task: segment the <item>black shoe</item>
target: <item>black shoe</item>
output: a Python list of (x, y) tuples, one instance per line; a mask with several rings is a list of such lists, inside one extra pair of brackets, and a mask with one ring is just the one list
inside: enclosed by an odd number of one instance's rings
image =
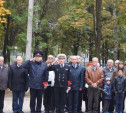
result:
[(14, 113), (18, 113), (20, 112), (14, 111), (12, 112)]
[(79, 111), (77, 112), (79, 113), (83, 113), (85, 112)]
[(49, 113), (49, 111), (45, 110), (44, 113)]
[(18, 111), (18, 113), (25, 113), (22, 111)]

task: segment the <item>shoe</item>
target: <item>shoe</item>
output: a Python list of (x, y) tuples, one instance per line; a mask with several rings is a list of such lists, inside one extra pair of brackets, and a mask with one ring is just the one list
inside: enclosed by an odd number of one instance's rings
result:
[(52, 112), (51, 110), (47, 113), (54, 113), (54, 109)]
[(48, 113), (50, 112), (45, 110), (44, 113)]
[(18, 113), (18, 111), (13, 111), (13, 113)]
[(18, 113), (25, 113), (22, 111), (18, 111)]
[(77, 112), (79, 113), (83, 113), (85, 112), (79, 111)]

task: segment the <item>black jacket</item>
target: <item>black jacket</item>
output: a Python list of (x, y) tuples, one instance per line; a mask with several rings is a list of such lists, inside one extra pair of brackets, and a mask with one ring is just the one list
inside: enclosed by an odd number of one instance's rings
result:
[(28, 74), (26, 69), (21, 66), (19, 67), (18, 68), (17, 63), (14, 63), (14, 64), (10, 66), (9, 73), (9, 88), (13, 91), (27, 91), (28, 87)]
[(0, 68), (0, 90), (6, 90), (7, 89), (8, 81), (8, 67), (4, 65), (3, 66), (1, 70)]
[(113, 91), (119, 93), (121, 93), (126, 92), (126, 80), (125, 76), (117, 76), (114, 78), (113, 85)]
[(27, 69), (28, 70), (29, 78), (29, 82), (28, 80), (29, 84), (29, 87), (35, 89), (43, 89), (44, 87), (43, 86), (43, 82), (48, 82), (48, 73), (46, 64), (42, 62), (38, 63), (36, 62), (32, 62), (29, 60), (27, 60), (23, 65), (23, 67)]
[(55, 73), (55, 82), (54, 87), (67, 87), (68, 85), (68, 81), (70, 80), (69, 75), (70, 77), (70, 66), (68, 64), (64, 64), (64, 67), (61, 68), (59, 64), (57, 65), (52, 65), (48, 67), (49, 72), (50, 71), (53, 70)]

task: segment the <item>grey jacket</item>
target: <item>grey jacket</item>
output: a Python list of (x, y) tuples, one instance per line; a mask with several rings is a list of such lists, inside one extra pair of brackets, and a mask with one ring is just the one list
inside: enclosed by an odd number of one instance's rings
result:
[(6, 90), (7, 89), (8, 81), (8, 67), (4, 65), (3, 64), (2, 70), (0, 67), (0, 90)]

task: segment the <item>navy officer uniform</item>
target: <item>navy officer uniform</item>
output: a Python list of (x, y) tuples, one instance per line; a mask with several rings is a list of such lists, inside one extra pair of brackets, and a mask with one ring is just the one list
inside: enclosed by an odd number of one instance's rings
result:
[[(66, 92), (68, 85), (70, 70), (70, 66), (66, 64), (63, 63), (63, 64), (52, 65), (48, 67), (48, 70), (53, 70), (55, 73), (55, 82), (54, 87), (55, 101), (56, 109), (56, 113), (64, 113), (65, 106), (66, 100)], [(58, 57), (58, 59), (65, 59), (65, 55), (63, 54), (59, 54)]]

